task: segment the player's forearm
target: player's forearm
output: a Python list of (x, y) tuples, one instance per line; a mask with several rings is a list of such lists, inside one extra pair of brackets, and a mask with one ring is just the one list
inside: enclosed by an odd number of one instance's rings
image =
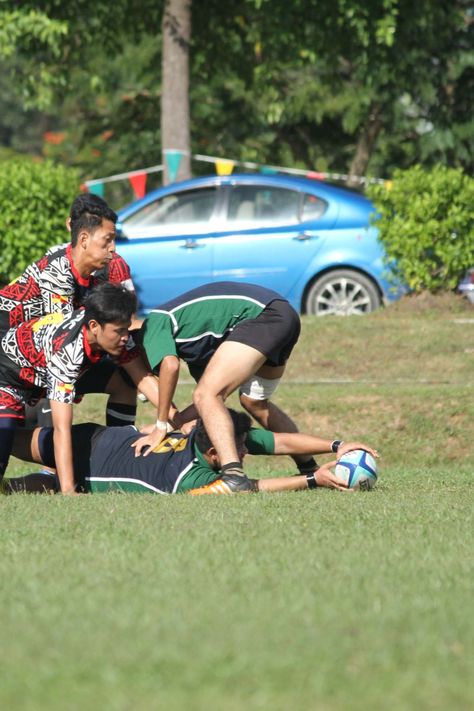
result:
[(332, 440), (327, 440), (302, 433), (274, 433), (275, 448), (274, 455), (297, 455), (295, 454), (308, 455), (329, 453), (333, 450), (331, 448)]
[(191, 404), (181, 411), (177, 412), (173, 417), (173, 421), (178, 428), (185, 424), (189, 422), (198, 419), (199, 415), (195, 406)]
[(308, 488), (308, 484), (306, 476), (297, 476), (278, 478), (260, 479), (258, 482), (258, 492), (272, 492), (294, 491), (303, 490)]
[(72, 438), (70, 428), (55, 427), (53, 437), (55, 457), (56, 469), (60, 484), (62, 494), (68, 494), (74, 493), (75, 486), (72, 451)]
[(168, 421), (173, 399), (178, 381), (179, 377), (179, 360), (174, 356), (168, 356), (163, 359), (160, 367), (159, 382), (159, 399), (157, 411), (157, 420), (164, 422)]

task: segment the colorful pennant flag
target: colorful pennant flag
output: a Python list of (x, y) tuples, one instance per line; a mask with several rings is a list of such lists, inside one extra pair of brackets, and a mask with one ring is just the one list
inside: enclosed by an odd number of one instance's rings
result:
[(274, 175), (278, 173), (278, 172), (276, 169), (269, 166), (263, 166), (260, 168), (260, 172), (263, 174), (270, 175)]
[(140, 199), (144, 197), (146, 192), (146, 188), (147, 176), (146, 172), (144, 172), (129, 176), (129, 181), (131, 185), (137, 199)]
[(324, 180), (325, 174), (323, 173), (312, 171), (311, 171), (306, 174), (307, 179), (308, 178), (318, 180)]
[(102, 182), (96, 182), (98, 183), (89, 184), (89, 192), (96, 195), (100, 197), (104, 197), (105, 190), (104, 189), (104, 183)]
[(173, 183), (176, 179), (181, 161), (183, 155), (183, 151), (171, 149), (166, 149), (163, 151), (165, 158), (166, 164), (168, 172), (169, 182)]
[(216, 161), (215, 165), (216, 167), (216, 171), (219, 176), (223, 176), (232, 174), (235, 165), (234, 161), (226, 159), (220, 159)]

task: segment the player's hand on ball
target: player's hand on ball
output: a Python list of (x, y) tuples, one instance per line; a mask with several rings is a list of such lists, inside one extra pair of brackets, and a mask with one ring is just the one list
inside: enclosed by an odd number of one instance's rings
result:
[(348, 487), (346, 482), (335, 475), (330, 469), (336, 465), (336, 459), (320, 467), (315, 473), (316, 482), (318, 487), (324, 487), (344, 491), (348, 491)]
[(167, 431), (154, 427), (152, 433), (140, 438), (130, 446), (135, 447), (135, 456), (139, 457), (143, 452), (143, 456), (148, 456), (161, 442), (167, 435)]
[(337, 452), (337, 461), (339, 461), (347, 452), (355, 450), (363, 450), (371, 454), (375, 458), (379, 457), (378, 451), (361, 442), (344, 442), (339, 448)]

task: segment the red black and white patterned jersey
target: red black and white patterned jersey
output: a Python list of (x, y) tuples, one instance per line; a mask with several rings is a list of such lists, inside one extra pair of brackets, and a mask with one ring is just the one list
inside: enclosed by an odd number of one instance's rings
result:
[(86, 295), (91, 288), (105, 281), (121, 285), (130, 290), (134, 290), (129, 268), (124, 259), (115, 253), (107, 266), (95, 272), (88, 278), (81, 277), (74, 266), (72, 258), (72, 247), (69, 243), (51, 248), (41, 259), (29, 265), (19, 277), (0, 290), (0, 330), (4, 331), (25, 322), (49, 313), (61, 313), (69, 315), (82, 304)]
[[(41, 389), (49, 399), (69, 404), (73, 403), (75, 396), (75, 385), (78, 377), (106, 354), (100, 351), (96, 353), (92, 352), (86, 336), (85, 310), (81, 307), (69, 316), (60, 313), (48, 314), (21, 324), (6, 331), (0, 341), (0, 384), (21, 388)], [(130, 338), (120, 356), (114, 360), (121, 366), (138, 357), (140, 350)]]

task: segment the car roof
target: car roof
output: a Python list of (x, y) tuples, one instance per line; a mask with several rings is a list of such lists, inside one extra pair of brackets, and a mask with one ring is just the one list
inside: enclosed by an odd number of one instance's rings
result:
[(144, 198), (134, 201), (122, 208), (118, 212), (119, 219), (123, 219), (131, 212), (135, 212), (139, 207), (144, 206), (158, 198), (166, 195), (206, 186), (245, 185), (265, 185), (269, 187), (278, 187), (316, 193), (320, 198), (351, 201), (367, 208), (371, 206), (371, 202), (364, 196), (354, 191), (329, 184), (323, 181), (300, 176), (286, 175), (267, 175), (263, 173), (238, 173), (227, 176), (210, 175), (179, 182), (172, 183), (149, 192)]

